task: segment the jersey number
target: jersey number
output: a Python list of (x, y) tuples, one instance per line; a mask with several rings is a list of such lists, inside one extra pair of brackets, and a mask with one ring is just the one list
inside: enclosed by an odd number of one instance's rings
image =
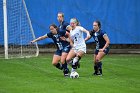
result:
[(61, 51), (63, 48), (62, 44), (61, 43), (57, 43), (58, 46)]

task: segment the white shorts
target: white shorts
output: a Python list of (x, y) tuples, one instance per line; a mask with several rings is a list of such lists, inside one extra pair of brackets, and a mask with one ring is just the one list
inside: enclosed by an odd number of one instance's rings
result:
[(76, 53), (80, 51), (84, 51), (82, 52), (86, 53), (86, 47), (84, 46), (85, 47), (82, 46), (80, 47), (74, 47), (72, 48), (74, 51)]

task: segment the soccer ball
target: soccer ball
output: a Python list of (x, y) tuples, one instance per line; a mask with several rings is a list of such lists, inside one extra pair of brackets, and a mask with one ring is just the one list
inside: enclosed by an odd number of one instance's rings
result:
[(71, 78), (79, 78), (79, 74), (78, 73), (74, 71), (75, 72), (71, 72), (70, 77)]

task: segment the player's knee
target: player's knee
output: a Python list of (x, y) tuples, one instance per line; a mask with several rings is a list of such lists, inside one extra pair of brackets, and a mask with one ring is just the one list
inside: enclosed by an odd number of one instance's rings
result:
[(80, 58), (82, 57), (78, 55), (77, 58), (78, 56), (78, 60), (82, 59)]
[(65, 59), (61, 59), (61, 63), (64, 64), (66, 60)]
[(56, 62), (52, 62), (52, 65), (55, 66), (58, 64)]
[(68, 63), (64, 60), (60, 62), (62, 63), (60, 64), (63, 64)]
[(72, 60), (70, 58), (66, 58), (66, 62), (68, 63)]
[(96, 63), (100, 62), (100, 60), (97, 56), (95, 64)]

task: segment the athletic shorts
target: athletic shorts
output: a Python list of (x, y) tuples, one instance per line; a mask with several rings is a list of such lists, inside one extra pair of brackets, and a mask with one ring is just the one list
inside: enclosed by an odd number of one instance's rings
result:
[(70, 45), (65, 47), (61, 50), (57, 49), (55, 52), (55, 56), (56, 55), (62, 56), (61, 55), (63, 52), (68, 53), (69, 52), (71, 48)]
[(67, 46), (62, 49), (62, 52), (68, 53), (70, 51), (71, 47), (70, 45)]
[(60, 56), (61, 56), (62, 52), (62, 50), (58, 50), (60, 49), (56, 50), (54, 54)]
[(80, 51), (84, 51), (82, 52), (86, 53), (86, 47), (81, 47), (83, 46), (76, 48), (73, 47), (72, 49), (74, 50), (75, 54), (76, 53)]
[[(109, 47), (107, 47), (103, 52), (107, 55), (109, 52)], [(94, 54), (96, 54), (97, 55), (99, 51), (99, 50), (96, 49), (94, 52)]]

